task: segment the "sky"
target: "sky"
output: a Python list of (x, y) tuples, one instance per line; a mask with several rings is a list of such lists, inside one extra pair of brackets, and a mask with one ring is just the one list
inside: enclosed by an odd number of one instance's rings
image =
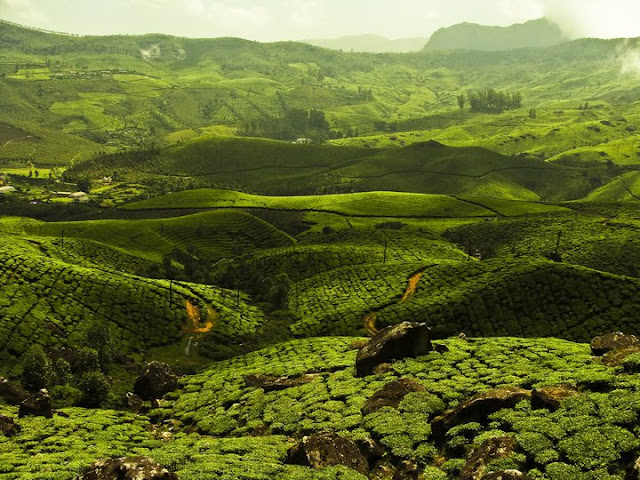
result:
[(559, 24), (568, 35), (574, 38), (590, 36), (603, 38), (640, 37), (640, 0), (162, 0), (0, 0), (0, 18), (31, 26), (62, 32), (81, 34), (121, 34), (162, 33), (192, 37), (209, 37), (232, 36), (261, 41), (293, 40), (336, 37), (348, 35), (377, 34), (391, 38), (428, 37), (437, 29), (465, 21), (490, 25), (508, 25), (546, 16)]

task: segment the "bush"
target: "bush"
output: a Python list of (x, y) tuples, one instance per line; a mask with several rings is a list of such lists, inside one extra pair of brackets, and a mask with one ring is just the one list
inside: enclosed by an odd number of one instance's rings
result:
[(82, 375), (78, 381), (78, 389), (83, 393), (80, 402), (81, 406), (89, 408), (98, 408), (105, 400), (110, 391), (110, 385), (104, 374), (100, 372), (89, 372)]
[(24, 355), (22, 359), (22, 366), (21, 381), (24, 387), (28, 390), (35, 392), (43, 388), (47, 388), (50, 383), (52, 375), (52, 370), (50, 361), (43, 348), (39, 345), (33, 345)]
[(91, 348), (85, 347), (77, 350), (76, 355), (73, 361), (72, 369), (75, 374), (83, 374), (83, 373), (96, 371), (100, 369), (100, 362), (98, 352)]

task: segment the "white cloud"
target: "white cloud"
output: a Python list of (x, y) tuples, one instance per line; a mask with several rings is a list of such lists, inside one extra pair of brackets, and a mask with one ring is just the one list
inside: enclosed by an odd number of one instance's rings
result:
[(640, 50), (635, 42), (627, 41), (619, 48), (618, 55), (618, 61), (620, 62), (622, 74), (631, 74), (640, 76)]
[(42, 24), (48, 19), (41, 9), (37, 7), (32, 0), (0, 0), (0, 14), (4, 17), (20, 23), (32, 25)]
[(640, 36), (640, 23), (638, 19), (640, 15), (640, 3), (636, 0), (565, 0), (560, 2), (556, 0), (544, 0), (545, 14), (561, 26), (567, 34), (573, 37), (588, 37), (609, 38), (636, 37)]

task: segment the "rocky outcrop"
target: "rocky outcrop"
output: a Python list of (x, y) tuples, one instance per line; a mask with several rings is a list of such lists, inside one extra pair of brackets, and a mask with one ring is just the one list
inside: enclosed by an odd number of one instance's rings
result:
[(609, 352), (624, 349), (631, 347), (640, 347), (640, 340), (635, 335), (625, 334), (621, 332), (615, 332), (593, 338), (590, 344), (592, 353), (595, 356), (602, 356)]
[(356, 376), (361, 377), (372, 374), (377, 365), (395, 360), (423, 355), (432, 350), (430, 339), (430, 329), (425, 323), (418, 323), (404, 322), (386, 328), (377, 333), (358, 353), (356, 359)]
[(573, 385), (564, 384), (566, 385), (548, 386), (532, 390), (531, 405), (533, 409), (539, 409), (546, 408), (552, 412), (559, 409), (563, 401), (579, 394), (576, 387)]
[(143, 457), (128, 457), (103, 460), (96, 462), (81, 475), (78, 480), (178, 480), (178, 476), (163, 467), (149, 458)]
[(374, 393), (365, 403), (361, 410), (363, 417), (386, 406), (397, 408), (406, 395), (415, 392), (426, 392), (426, 388), (421, 384), (414, 380), (406, 378), (402, 378), (393, 381), (387, 384), (380, 390)]
[(156, 361), (152, 361), (145, 366), (141, 374), (137, 379), (134, 386), (134, 393), (138, 395), (145, 400), (151, 400), (161, 398), (166, 394), (178, 388), (178, 378), (166, 363)]
[(432, 420), (431, 425), (434, 438), (440, 440), (444, 439), (446, 433), (450, 428), (464, 423), (473, 422), (484, 422), (490, 414), (504, 408), (512, 408), (520, 401), (531, 398), (531, 392), (518, 387), (504, 387), (480, 394), (476, 395), (438, 416)]
[(52, 418), (53, 416), (51, 401), (50, 397), (46, 389), (39, 390), (39, 392), (23, 401), (20, 405), (19, 410), (19, 417), (21, 418), (27, 416), (42, 416), (48, 418)]
[(10, 405), (18, 405), (28, 398), (27, 393), (23, 389), (16, 385), (8, 381), (6, 378), (0, 377), (0, 398), (6, 403)]
[(503, 436), (505, 437), (489, 438), (471, 452), (464, 467), (459, 476), (459, 480), (479, 480), (486, 478), (484, 475), (487, 465), (492, 461), (506, 458), (514, 452), (515, 448), (515, 440), (509, 436)]
[(326, 432), (321, 432), (305, 437), (288, 451), (286, 463), (290, 464), (307, 466), (317, 469), (340, 465), (345, 466), (361, 473), (366, 476), (369, 471), (367, 460), (360, 451), (355, 443), (334, 433)]
[(305, 374), (295, 378), (283, 377), (255, 374), (251, 374), (244, 377), (245, 384), (249, 387), (256, 388), (261, 388), (266, 392), (282, 390), (307, 384), (319, 377), (321, 375), (315, 374)]
[(13, 418), (5, 415), (0, 415), (0, 434), (5, 436), (10, 437), (14, 435), (19, 431), (19, 427), (16, 424)]

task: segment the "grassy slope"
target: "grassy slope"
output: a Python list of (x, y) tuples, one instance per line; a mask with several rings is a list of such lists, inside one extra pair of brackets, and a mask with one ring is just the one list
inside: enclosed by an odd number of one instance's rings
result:
[(123, 208), (132, 210), (143, 209), (220, 208), (262, 208), (278, 210), (322, 211), (351, 216), (399, 217), (420, 217), (443, 216), (458, 217), (491, 216), (491, 212), (481, 207), (463, 202), (447, 196), (386, 192), (374, 192), (340, 195), (326, 195), (294, 197), (276, 197), (252, 195), (230, 191), (213, 189), (180, 192), (169, 196), (158, 197), (124, 206)]

